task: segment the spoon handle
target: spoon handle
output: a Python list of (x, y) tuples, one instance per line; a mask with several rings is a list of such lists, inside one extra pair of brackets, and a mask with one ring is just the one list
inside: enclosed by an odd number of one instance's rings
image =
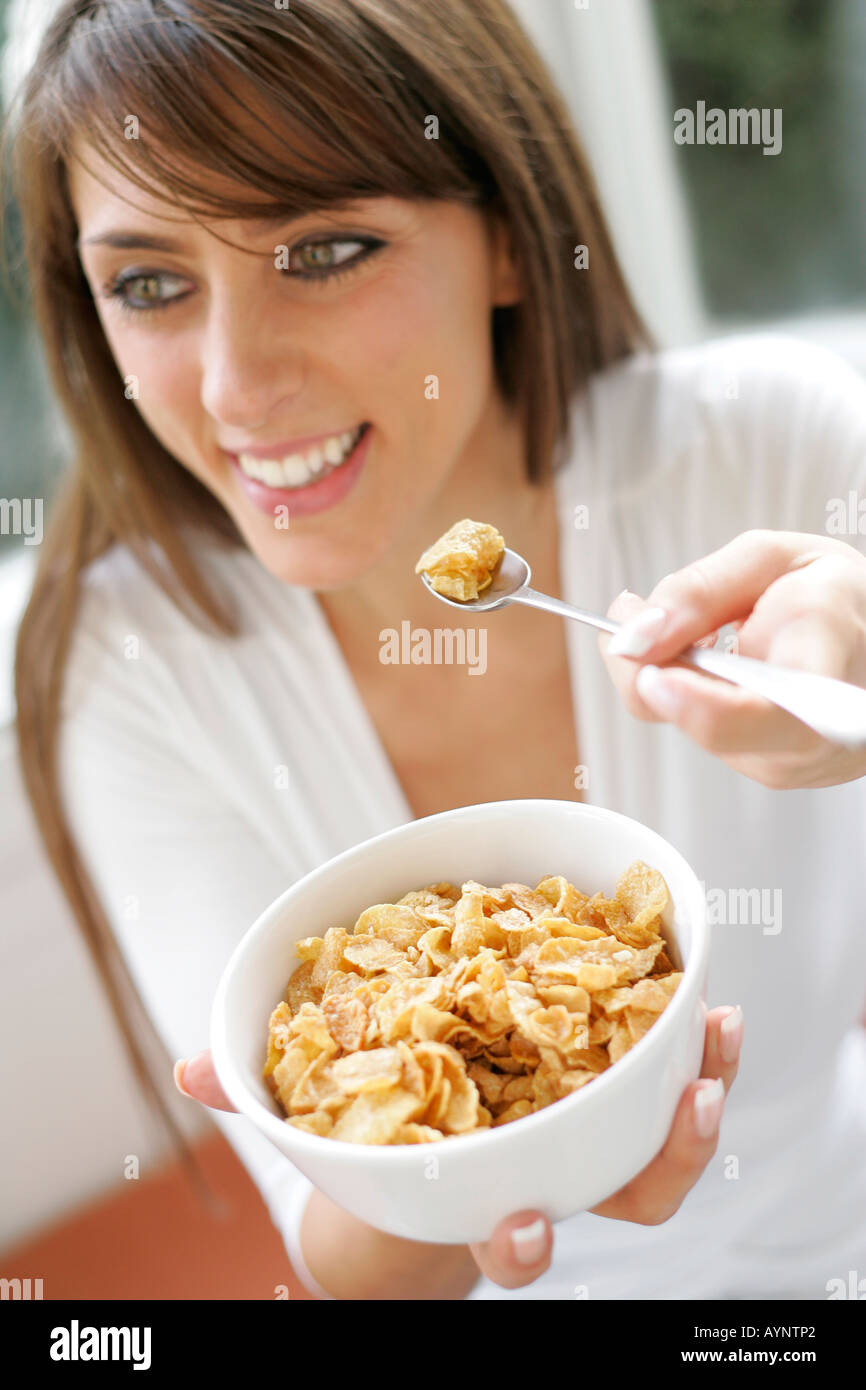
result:
[(692, 647), (674, 659), (677, 664), (681, 663), (720, 677), (757, 693), (793, 715), (830, 741), (853, 749), (866, 747), (866, 690), (842, 680), (777, 665), (756, 659), (713, 650)]
[(621, 624), (525, 586), (509, 596), (509, 602), (522, 602), (526, 604), (560, 616), (579, 621), (611, 635), (620, 629)]
[[(711, 649), (690, 647), (665, 664), (681, 664), (704, 671), (759, 694), (793, 715), (828, 740), (852, 749), (866, 748), (866, 690), (840, 680)], [(525, 587), (512, 599), (581, 622), (608, 633), (618, 632), (621, 624)]]

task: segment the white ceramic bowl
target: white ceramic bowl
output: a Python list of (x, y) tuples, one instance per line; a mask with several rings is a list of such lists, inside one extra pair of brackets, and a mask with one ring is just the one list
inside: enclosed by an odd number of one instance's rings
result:
[[(521, 1209), (540, 1209), (554, 1222), (598, 1204), (637, 1174), (662, 1147), (684, 1087), (699, 1074), (705, 1030), (704, 996), (709, 944), (703, 888), (690, 867), (673, 847), (652, 830), (620, 814), (576, 803), (537, 799), (475, 805), (413, 821), (344, 852), (295, 883), (261, 915), (236, 948), (221, 979), (212, 1011), (211, 1046), (218, 1076), (231, 1101), (329, 1198), (367, 1223), (396, 1235), (427, 1242), (465, 1243), (488, 1239), (499, 1220)], [(685, 974), (669, 1006), (648, 1033), (609, 1070), (571, 1096), (505, 1126), (423, 1145), (365, 1146), (312, 1135), (288, 1124), (262, 1078), (269, 1018), (298, 962), (294, 942), (338, 925), (350, 930), (362, 909), (432, 882), (476, 880), (493, 886), (513, 880), (534, 886), (542, 877), (561, 874), (587, 894), (613, 894), (616, 878), (636, 858), (663, 874), (673, 899), (664, 931)]]

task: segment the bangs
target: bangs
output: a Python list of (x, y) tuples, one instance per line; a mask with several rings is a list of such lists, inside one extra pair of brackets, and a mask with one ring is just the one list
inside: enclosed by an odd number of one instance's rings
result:
[(291, 9), (278, 10), (267, 0), (128, 0), (123, 6), (98, 0), (66, 30), (66, 41), (49, 80), (39, 80), (39, 101), (30, 105), (28, 133), (66, 162), (79, 142), (92, 148), (105, 162), (149, 194), (163, 199), (167, 193), (191, 214), (211, 218), (290, 218), (364, 197), (448, 198), (481, 204), (496, 195), (492, 173), (461, 129), (431, 140), (424, 132), (431, 113), (444, 114), (447, 98), (421, 69), (407, 70), (406, 50), (397, 50), (351, 6), (336, 0), (291, 0)]
[[(79, 476), (112, 535), (160, 534), (179, 576), (187, 572), (161, 505), (169, 493), (216, 531), (228, 515), (168, 452), (125, 398), (113, 406), (117, 369), (79, 254), (77, 222), (67, 174), (74, 160), (118, 174), (150, 198), (212, 225), (218, 219), (275, 224), (377, 198), (464, 202), (506, 226), (521, 284), (520, 297), (492, 308), (491, 331), (497, 389), (519, 411), (527, 442), (527, 476), (536, 483), (562, 459), (571, 427), (573, 399), (595, 372), (650, 344), (616, 260), (592, 175), (574, 133), (566, 106), (507, 0), (51, 0), (53, 16), (11, 106), (0, 144), (0, 173), (11, 175), (11, 205), (20, 211), (20, 265), (55, 387), (74, 431)], [(574, 275), (574, 246), (592, 246), (592, 274)]]

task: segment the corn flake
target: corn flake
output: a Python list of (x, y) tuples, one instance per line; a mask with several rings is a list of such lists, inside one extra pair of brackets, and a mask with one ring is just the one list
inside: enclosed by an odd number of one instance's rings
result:
[(423, 553), (415, 567), (415, 572), (425, 574), (436, 592), (461, 601), (474, 600), (492, 583), (493, 574), (505, 550), (504, 539), (494, 526), (465, 519), (456, 523), (436, 542)]

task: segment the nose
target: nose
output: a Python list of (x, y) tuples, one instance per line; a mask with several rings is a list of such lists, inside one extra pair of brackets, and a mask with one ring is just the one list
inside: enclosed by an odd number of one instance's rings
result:
[(202, 344), (201, 367), (201, 403), (212, 419), (227, 427), (252, 431), (262, 427), (302, 391), (305, 372), (302, 352), (298, 346), (286, 341), (286, 335), (269, 332), (267, 307), (247, 295), (225, 296), (212, 303)]

